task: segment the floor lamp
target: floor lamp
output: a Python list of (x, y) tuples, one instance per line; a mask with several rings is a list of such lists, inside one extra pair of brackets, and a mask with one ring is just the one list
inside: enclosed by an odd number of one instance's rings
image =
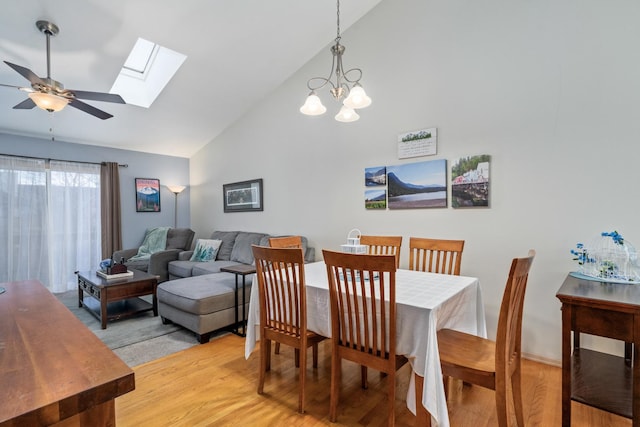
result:
[(170, 191), (174, 193), (175, 197), (174, 221), (174, 228), (177, 228), (177, 200), (178, 194), (182, 192), (186, 187), (187, 186), (175, 185), (167, 185), (167, 187)]

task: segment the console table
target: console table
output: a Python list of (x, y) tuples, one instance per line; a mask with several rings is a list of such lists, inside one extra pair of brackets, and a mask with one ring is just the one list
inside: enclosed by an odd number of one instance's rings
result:
[[(556, 295), (562, 303), (562, 427), (571, 426), (571, 400), (585, 404), (632, 419), (633, 427), (640, 427), (640, 355), (637, 350), (640, 343), (640, 285), (605, 283), (594, 280), (583, 279), (568, 275)], [(580, 347), (580, 334), (588, 334), (620, 340), (625, 343), (625, 357), (616, 356)], [(573, 344), (570, 338), (573, 330)]]
[(48, 290), (37, 280), (1, 283), (6, 292), (0, 294), (0, 386), (0, 427), (11, 426), (115, 426), (115, 398), (135, 389), (134, 372), (81, 322)]

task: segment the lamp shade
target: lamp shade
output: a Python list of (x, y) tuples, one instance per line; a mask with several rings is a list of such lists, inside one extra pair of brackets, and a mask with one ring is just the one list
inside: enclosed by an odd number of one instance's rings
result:
[(167, 185), (167, 188), (172, 192), (176, 194), (176, 195), (183, 191), (186, 187), (187, 186), (177, 185)]
[(69, 102), (69, 100), (63, 97), (48, 93), (38, 92), (32, 92), (28, 94), (28, 95), (38, 107), (44, 110), (51, 112), (57, 112), (62, 110)]
[(322, 103), (318, 96), (312, 91), (307, 98), (303, 106), (300, 108), (300, 112), (306, 115), (310, 115), (312, 116), (324, 114), (326, 111), (326, 107)]
[(352, 109), (345, 106), (343, 106), (340, 111), (335, 117), (336, 120), (342, 122), (350, 122), (357, 121), (360, 117), (356, 112), (356, 111)]
[(369, 98), (360, 84), (356, 84), (351, 90), (348, 97), (343, 101), (343, 105), (349, 108), (354, 109), (358, 109), (368, 107), (372, 102), (370, 96)]

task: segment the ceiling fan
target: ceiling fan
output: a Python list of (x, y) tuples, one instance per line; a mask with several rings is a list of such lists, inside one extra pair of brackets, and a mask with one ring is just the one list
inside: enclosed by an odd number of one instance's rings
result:
[(120, 95), (108, 93), (64, 89), (63, 84), (50, 78), (50, 37), (59, 34), (59, 27), (48, 21), (40, 20), (36, 22), (36, 26), (46, 37), (47, 73), (47, 78), (41, 78), (27, 68), (5, 61), (4, 62), (24, 77), (31, 83), (31, 87), (22, 87), (4, 84), (0, 84), (2, 86), (16, 88), (28, 93), (29, 98), (12, 107), (16, 109), (31, 109), (36, 106), (50, 112), (59, 111), (68, 105), (104, 120), (114, 116), (79, 100), (81, 99), (126, 104)]

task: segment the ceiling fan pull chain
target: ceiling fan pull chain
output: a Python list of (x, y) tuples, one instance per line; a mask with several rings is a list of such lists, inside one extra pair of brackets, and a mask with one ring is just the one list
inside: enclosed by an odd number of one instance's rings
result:
[(51, 141), (54, 142), (55, 142), (54, 128), (54, 112), (50, 112), (49, 114), (50, 118), (50, 126), (49, 130), (51, 137)]

